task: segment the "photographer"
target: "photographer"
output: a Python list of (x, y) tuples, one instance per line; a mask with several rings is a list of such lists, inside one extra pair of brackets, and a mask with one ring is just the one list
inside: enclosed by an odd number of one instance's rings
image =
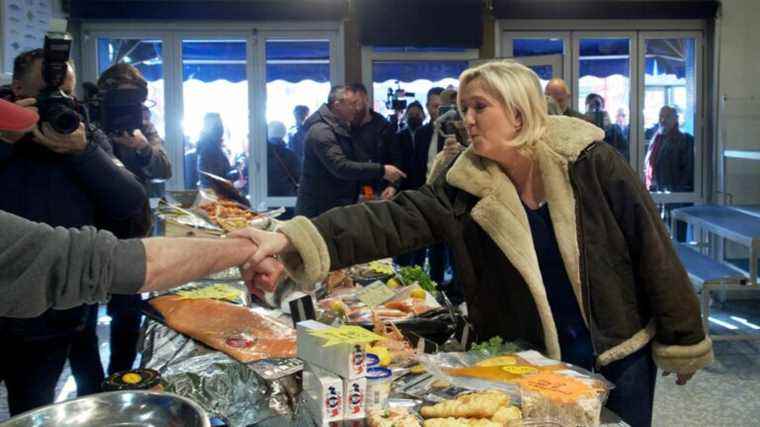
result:
[(126, 96), (133, 90), (139, 93), (138, 101), (127, 106), (129, 109), (128, 114), (141, 115), (140, 126), (134, 129), (126, 130), (109, 135), (116, 157), (123, 162), (127, 168), (147, 185), (147, 181), (151, 179), (170, 179), (172, 175), (172, 167), (167, 154), (163, 146), (163, 142), (150, 118), (150, 111), (143, 104), (147, 99), (148, 90), (146, 81), (138, 69), (127, 63), (117, 63), (103, 72), (97, 82), (97, 89), (102, 93), (113, 92), (117, 97), (121, 95)]
[[(134, 66), (124, 63), (117, 63), (105, 70), (97, 80), (97, 95), (101, 109), (93, 115), (107, 123), (120, 123), (124, 129), (106, 129), (116, 157), (141, 181), (147, 193), (151, 179), (169, 179), (172, 175), (171, 164), (163, 147), (163, 142), (150, 119), (150, 112), (144, 105), (148, 95), (147, 82)], [(112, 320), (110, 326), (110, 359), (107, 370), (108, 374), (130, 369), (136, 357), (142, 317), (138, 307), (141, 300), (141, 295), (114, 295), (107, 305), (108, 313)], [(129, 227), (130, 224), (112, 224), (106, 227), (120, 238), (137, 238), (146, 236), (150, 225), (150, 207), (146, 204), (143, 209), (144, 221), (137, 227)], [(122, 105), (118, 108), (112, 108), (106, 103), (106, 99), (113, 99)], [(88, 336), (97, 342), (97, 336), (93, 333)]]
[[(25, 107), (37, 108), (41, 120), (30, 133), (3, 135), (4, 143), (0, 148), (0, 209), (34, 221), (43, 222), (53, 226), (78, 227), (97, 225), (104, 219), (127, 222), (141, 216), (146, 199), (145, 191), (136, 178), (111, 156), (111, 147), (104, 134), (86, 123), (76, 101), (60, 90), (68, 73), (72, 84), (75, 78), (74, 71), (55, 49), (37, 49), (19, 55), (14, 62), (12, 85), (4, 90), (5, 97)], [(48, 310), (38, 317), (27, 319), (0, 318), (0, 332), (5, 346), (14, 350), (1, 353), (0, 365), (14, 367), (6, 372), (5, 379), (8, 392), (9, 411), (12, 415), (52, 402), (56, 383), (61, 373), (73, 339), (84, 330), (89, 307), (81, 306), (65, 310)], [(76, 378), (97, 387), (98, 376), (104, 376), (100, 367), (90, 363), (88, 374)]]

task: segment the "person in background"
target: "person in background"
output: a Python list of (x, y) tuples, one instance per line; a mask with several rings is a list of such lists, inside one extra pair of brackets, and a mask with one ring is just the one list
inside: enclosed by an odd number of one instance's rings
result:
[[(163, 145), (163, 141), (150, 120), (150, 112), (147, 107), (143, 107), (143, 118), (141, 127), (129, 133), (125, 132), (119, 135), (109, 135), (116, 157), (142, 182), (147, 194), (150, 190), (150, 179), (169, 180), (172, 175), (172, 167)], [(137, 353), (137, 347), (142, 319), (140, 309), (141, 295), (114, 295), (107, 304), (107, 313), (111, 317), (110, 330), (110, 359), (107, 371), (108, 375), (133, 368)], [(97, 88), (101, 93), (122, 89), (132, 89), (141, 91), (144, 103), (147, 99), (148, 91), (147, 82), (135, 66), (124, 63), (117, 63), (105, 70), (100, 76), (97, 82)], [(119, 238), (134, 238), (147, 237), (146, 229), (125, 229), (117, 224), (108, 228)], [(151, 217), (149, 205), (145, 205), (145, 220), (149, 225)], [(96, 325), (93, 319), (90, 326), (93, 337), (97, 344)]]
[(297, 195), (298, 185), (298, 181), (300, 177), (300, 165), (296, 154), (286, 146), (284, 139), (286, 135), (286, 129), (284, 123), (277, 121), (273, 121), (268, 124), (267, 157), (267, 185), (269, 197), (293, 197)]
[[(645, 178), (647, 187), (650, 191), (659, 192), (689, 192), (694, 191), (694, 140), (693, 136), (679, 129), (679, 116), (676, 107), (668, 106), (663, 106), (660, 111), (659, 116), (658, 130), (649, 145), (645, 160)], [(671, 213), (673, 209), (690, 206), (690, 203), (668, 203), (662, 205), (661, 216), (666, 223), (670, 223)], [(686, 223), (679, 221), (676, 226), (676, 230), (672, 231), (677, 241), (682, 242), (686, 240), (688, 227)]]
[(360, 190), (360, 183), (372, 181), (383, 178), (393, 183), (407, 175), (392, 165), (358, 161), (350, 131), (350, 126), (357, 112), (357, 94), (348, 86), (333, 86), (330, 91), (327, 102), (306, 120), (304, 127), (306, 132), (304, 161), (299, 187), (295, 214), (310, 217), (314, 217), (332, 208), (357, 202)]
[[(403, 156), (404, 162), (401, 169), (408, 173), (409, 177), (401, 182), (401, 190), (415, 190), (424, 185), (428, 174), (428, 165), (431, 161), (430, 155), (433, 150), (433, 159), (443, 148), (443, 141), (438, 142), (438, 138), (435, 134), (435, 122), (438, 118), (438, 113), (441, 107), (441, 94), (445, 90), (441, 87), (434, 87), (428, 90), (425, 106), (430, 120), (419, 128), (414, 134), (414, 151), (410, 153), (408, 144), (402, 147), (404, 151)], [(435, 142), (435, 151), (429, 146)]]
[(199, 172), (206, 172), (226, 179), (229, 173), (234, 172), (234, 169), (225, 150), (223, 145), (224, 139), (224, 126), (220, 114), (215, 112), (210, 112), (205, 114), (203, 121), (204, 123), (197, 146), (197, 169), (199, 173), (201, 186), (205, 188), (210, 186), (209, 178)]
[(586, 120), (594, 124), (605, 131), (605, 136), (604, 141), (610, 145), (627, 160), (629, 159), (628, 145), (628, 141), (624, 136), (620, 128), (611, 123), (609, 115), (605, 108), (605, 100), (601, 95), (594, 93), (590, 93), (586, 98)]
[[(95, 226), (102, 224), (144, 222), (144, 207), (147, 202), (146, 193), (138, 179), (113, 157), (112, 147), (105, 134), (92, 125), (80, 124), (79, 128), (68, 134), (58, 133), (43, 118), (41, 123), (30, 132), (3, 139), (7, 142), (0, 145), (0, 209), (28, 219), (56, 226), (72, 227)], [(92, 307), (80, 306), (63, 310), (48, 310), (35, 317), (27, 319), (1, 319), (0, 333), (6, 346), (15, 350), (0, 355), (0, 367), (8, 389), (8, 404), (12, 415), (52, 402), (55, 386), (74, 341), (82, 338)], [(37, 97), (46, 86), (42, 76), (43, 50), (37, 49), (20, 55), (15, 59), (10, 98), (26, 106), (35, 106)], [(72, 355), (71, 364), (79, 395), (97, 392), (104, 377), (96, 341), (88, 340), (79, 357)], [(70, 66), (64, 87), (75, 83), (74, 70)]]
[(694, 136), (679, 130), (678, 113), (675, 107), (663, 106), (659, 114), (659, 128), (650, 145), (645, 159), (647, 188), (651, 191), (684, 192), (690, 192), (694, 190), (694, 179), (693, 175), (694, 159)]
[(295, 121), (295, 125), (290, 130), (288, 134), (288, 148), (296, 154), (300, 165), (303, 163), (304, 149), (304, 140), (305, 136), (304, 125), (305, 120), (308, 118), (310, 111), (308, 107), (304, 105), (298, 105), (293, 109), (293, 114)]
[[(401, 153), (394, 142), (394, 133), (393, 128), (387, 120), (371, 108), (366, 87), (360, 83), (349, 85), (356, 95), (356, 113), (351, 124), (351, 133), (357, 161), (381, 164), (389, 164), (399, 168), (402, 162)], [(396, 194), (401, 179), (393, 183), (381, 178), (375, 180), (361, 183), (361, 193), (366, 196), (371, 194), (370, 198), (378, 197), (389, 198)]]
[[(420, 170), (412, 170), (416, 167), (424, 168), (425, 167), (415, 163), (415, 155), (418, 150), (417, 144), (423, 144), (415, 140), (425, 119), (425, 114), (422, 105), (416, 101), (408, 105), (405, 120), (406, 124), (396, 135), (396, 143), (402, 154), (403, 163), (399, 166), (407, 173), (408, 177), (401, 184), (402, 188), (409, 187), (404, 182), (415, 177), (419, 174)], [(424, 266), (427, 253), (427, 248), (423, 248), (400, 255), (395, 258), (395, 262), (402, 266)]]
[(573, 118), (548, 115), (538, 76), (526, 66), (510, 61), (490, 62), (464, 71), (460, 77), (459, 105), (472, 143), (434, 182), (418, 190), (405, 191), (388, 201), (338, 208), (311, 220), (299, 217), (282, 224), (275, 233), (248, 229), (236, 235), (249, 237), (260, 248), (249, 264), (278, 254), (290, 276), (300, 283), (315, 283), (336, 269), (397, 254), (438, 241), (451, 243), (461, 281), (465, 282), (468, 313), (479, 341), (498, 336), (507, 341), (521, 339), (548, 356), (599, 373), (615, 385), (605, 405), (631, 426), (651, 426), (657, 369), (677, 374), (676, 384), (683, 385), (713, 360), (712, 342), (703, 329), (699, 302), (649, 194), (634, 171), (608, 144), (601, 142), (603, 131), (588, 122)]
[(629, 140), (630, 130), (630, 126), (627, 118), (627, 114), (625, 108), (619, 108), (616, 114), (614, 126), (616, 126), (627, 142)]
[[(150, 119), (150, 111), (147, 107), (143, 107), (143, 117), (142, 126), (131, 133), (124, 132), (120, 135), (109, 135), (111, 141), (114, 145), (114, 153), (134, 175), (140, 178), (147, 188), (149, 180), (154, 179), (169, 180), (172, 175), (172, 166), (163, 145), (163, 141)], [(98, 79), (97, 84), (98, 89), (102, 92), (118, 89), (135, 89), (141, 91), (143, 95), (143, 102), (147, 101), (148, 91), (148, 84), (137, 68), (127, 63), (117, 63), (105, 70)]]
[(554, 78), (549, 81), (544, 89), (545, 95), (553, 98), (559, 107), (563, 115), (581, 119), (585, 119), (585, 116), (571, 107), (572, 103), (572, 95), (565, 81), (559, 78)]

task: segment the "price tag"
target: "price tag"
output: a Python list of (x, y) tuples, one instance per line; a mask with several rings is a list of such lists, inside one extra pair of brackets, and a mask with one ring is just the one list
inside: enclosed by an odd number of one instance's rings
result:
[(562, 375), (552, 372), (540, 372), (540, 373), (517, 380), (516, 383), (528, 390), (536, 392), (558, 402), (569, 403), (574, 402), (582, 398), (594, 395), (594, 390), (590, 385), (577, 378)]
[(357, 295), (358, 299), (369, 307), (373, 308), (386, 302), (390, 299), (396, 296), (396, 292), (391, 289), (381, 281), (376, 281), (362, 289)]
[(312, 320), (316, 319), (315, 309), (312, 297), (309, 294), (302, 297), (291, 301), (290, 300), (289, 305), (294, 324), (307, 320)]
[(382, 337), (358, 326), (344, 325), (343, 326), (330, 328), (318, 329), (310, 331), (311, 335), (325, 339), (321, 347), (327, 347), (340, 344), (365, 344), (384, 339)]

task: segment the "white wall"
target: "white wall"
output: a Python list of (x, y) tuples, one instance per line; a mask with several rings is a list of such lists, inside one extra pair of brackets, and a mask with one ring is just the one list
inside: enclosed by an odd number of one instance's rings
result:
[[(760, 75), (760, 56), (757, 51), (760, 44), (760, 31), (757, 26), (760, 21), (760, 3), (756, 0), (722, 0), (720, 14), (717, 24), (719, 35), (719, 60), (718, 93), (722, 96), (726, 96), (727, 100), (719, 117), (719, 132), (726, 148), (760, 150), (760, 86), (758, 82)], [(729, 159), (726, 164), (726, 190), (734, 195), (734, 204), (747, 203), (760, 204), (760, 161)]]

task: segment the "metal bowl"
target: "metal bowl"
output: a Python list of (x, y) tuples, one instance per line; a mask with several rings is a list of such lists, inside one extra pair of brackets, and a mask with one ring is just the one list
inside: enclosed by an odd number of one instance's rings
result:
[(105, 427), (109, 426), (134, 427), (210, 427), (208, 416), (200, 406), (188, 399), (174, 394), (142, 391), (119, 391), (98, 394), (50, 405), (26, 412), (1, 423), (0, 427), (30, 427), (53, 426), (57, 427), (90, 426)]

